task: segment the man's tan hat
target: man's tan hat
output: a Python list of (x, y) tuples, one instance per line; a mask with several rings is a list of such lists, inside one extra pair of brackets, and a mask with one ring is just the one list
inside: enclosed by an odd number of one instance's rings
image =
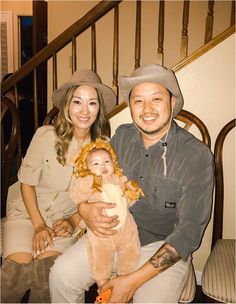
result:
[(62, 101), (66, 94), (68, 89), (76, 85), (85, 85), (93, 87), (99, 90), (103, 98), (104, 104), (107, 114), (111, 112), (115, 106), (116, 104), (116, 96), (113, 90), (109, 87), (103, 84), (100, 78), (94, 71), (90, 70), (84, 69), (85, 70), (75, 71), (71, 78), (69, 82), (65, 83), (57, 89), (52, 93), (52, 98), (53, 104), (59, 108), (60, 108), (61, 104)]
[(173, 71), (169, 70), (162, 66), (155, 64), (151, 65), (145, 65), (134, 70), (130, 77), (124, 76), (119, 76), (119, 83), (120, 89), (126, 102), (129, 103), (129, 96), (132, 89), (138, 84), (146, 82), (156, 83), (162, 85), (172, 93), (172, 95), (176, 97), (176, 103), (173, 112), (173, 117), (175, 117), (181, 110), (183, 106), (184, 102), (182, 94), (179, 87), (178, 82)]

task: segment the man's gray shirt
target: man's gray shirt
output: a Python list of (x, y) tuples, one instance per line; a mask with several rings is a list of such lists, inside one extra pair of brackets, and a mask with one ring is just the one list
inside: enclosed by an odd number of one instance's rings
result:
[(116, 131), (115, 135), (111, 138), (111, 143), (117, 153), (119, 163), (125, 174), (128, 178), (136, 180), (140, 185), (144, 192), (145, 196), (134, 204), (130, 209), (133, 215), (138, 227), (141, 244), (143, 246), (156, 241), (164, 240), (172, 245), (177, 251), (182, 259), (186, 261), (189, 255), (199, 247), (203, 233), (210, 218), (212, 203), (212, 198), (214, 183), (214, 170), (213, 157), (209, 148), (191, 134), (179, 126), (173, 121), (167, 137), (167, 147), (166, 160), (167, 168), (166, 177), (164, 174), (164, 161), (162, 157), (164, 152), (163, 142), (160, 141), (147, 149), (144, 146), (140, 135), (140, 131), (132, 124), (121, 125)]

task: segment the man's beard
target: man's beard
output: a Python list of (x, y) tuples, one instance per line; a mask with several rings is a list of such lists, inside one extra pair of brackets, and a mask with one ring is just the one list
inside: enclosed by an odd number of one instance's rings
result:
[(161, 128), (159, 128), (153, 131), (147, 131), (143, 129), (139, 126), (136, 124), (135, 124), (138, 129), (143, 133), (147, 135), (154, 135), (158, 133), (159, 132)]

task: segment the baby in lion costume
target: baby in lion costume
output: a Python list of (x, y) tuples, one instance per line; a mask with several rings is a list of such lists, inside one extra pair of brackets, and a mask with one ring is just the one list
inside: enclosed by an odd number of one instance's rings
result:
[(138, 235), (137, 227), (132, 215), (128, 210), (128, 207), (144, 195), (138, 184), (134, 181), (128, 181), (118, 164), (117, 157), (111, 145), (106, 140), (98, 139), (83, 147), (79, 156), (75, 162), (75, 178), (70, 190), (73, 201), (77, 204), (85, 201), (92, 202), (100, 201), (117, 204), (114, 208), (108, 209), (104, 209), (104, 214), (110, 216), (115, 215), (119, 215), (119, 223), (115, 228), (117, 233), (107, 238), (97, 237), (87, 226), (88, 246), (88, 258), (92, 274), (99, 288), (109, 280), (112, 274), (115, 252), (117, 255), (117, 274), (121, 275), (129, 273), (135, 270), (140, 254), (140, 245)]

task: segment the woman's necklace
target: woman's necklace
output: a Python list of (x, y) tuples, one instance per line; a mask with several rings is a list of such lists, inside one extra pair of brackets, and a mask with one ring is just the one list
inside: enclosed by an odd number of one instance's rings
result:
[(90, 133), (87, 133), (85, 137), (84, 137), (82, 141), (78, 140), (77, 141), (77, 150), (80, 151), (80, 150), (83, 146), (84, 145), (88, 142), (90, 141), (91, 137), (90, 138)]
[(74, 164), (75, 161), (79, 155), (81, 149), (86, 143), (90, 142), (91, 138), (90, 133), (87, 133), (83, 139), (84, 140), (81, 140), (77, 139), (74, 135), (74, 141), (73, 148), (71, 148), (69, 153), (68, 154), (67, 159), (67, 163), (70, 164)]

